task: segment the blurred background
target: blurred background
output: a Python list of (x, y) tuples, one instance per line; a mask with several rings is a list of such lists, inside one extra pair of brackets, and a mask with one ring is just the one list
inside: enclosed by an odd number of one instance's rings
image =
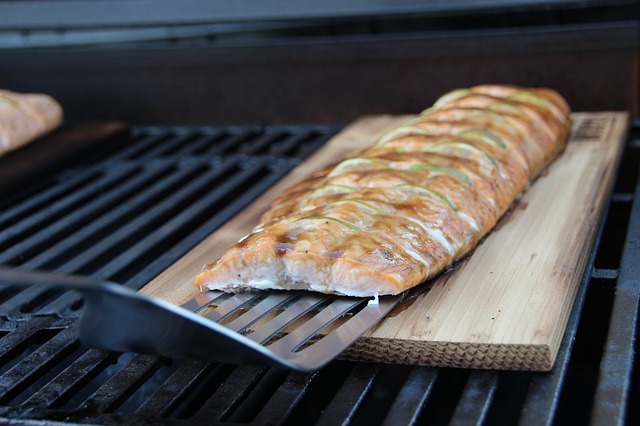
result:
[(114, 119), (138, 123), (204, 124), (229, 123), (346, 123), (363, 114), (418, 112), (451, 88), (489, 82), (553, 87), (568, 99), (574, 110), (629, 110), (638, 115), (638, 5), (636, 1), (496, 0), (479, 2), (468, 0), (394, 1), (376, 0), (271, 2), (199, 0), (93, 0), (1, 1), (0, 6), (0, 86), (19, 91), (43, 91), (59, 99), (66, 109), (67, 120)]

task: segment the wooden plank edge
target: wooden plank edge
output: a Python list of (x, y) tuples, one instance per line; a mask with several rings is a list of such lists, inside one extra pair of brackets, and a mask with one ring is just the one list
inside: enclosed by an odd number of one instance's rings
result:
[[(610, 198), (615, 182), (615, 176), (619, 167), (628, 131), (628, 112), (601, 112), (599, 113), (578, 113), (578, 116), (587, 115), (613, 116), (613, 124), (606, 137), (601, 143), (617, 143), (616, 150), (612, 153), (613, 165), (606, 170), (602, 180), (606, 185), (600, 186), (594, 224), (588, 235), (586, 245), (587, 249), (583, 251), (576, 265), (576, 270), (581, 271), (572, 278), (570, 286), (570, 294), (557, 323), (549, 344), (508, 344), (410, 340), (378, 338), (370, 335), (371, 330), (353, 344), (340, 358), (346, 360), (440, 367), (535, 371), (549, 371), (553, 368), (562, 340), (580, 285), (584, 278), (589, 257), (595, 243), (598, 228), (604, 217), (608, 204), (602, 201)], [(378, 329), (384, 319), (373, 328)], [(405, 310), (401, 305), (395, 310)], [(389, 316), (394, 316), (393, 310)], [(585, 143), (575, 141), (571, 143)]]
[[(598, 229), (604, 219), (608, 206), (614, 187), (625, 144), (629, 130), (629, 112), (601, 112), (590, 114), (604, 116), (609, 115), (613, 117), (612, 124), (604, 138), (605, 143), (617, 143), (616, 151), (612, 153), (614, 165), (605, 171), (603, 179), (607, 181), (600, 190), (600, 194), (596, 203), (597, 209), (595, 216), (594, 226), (590, 230), (585, 247), (575, 269), (583, 272), (575, 276), (570, 288), (570, 302), (566, 304), (553, 335), (550, 348), (552, 357), (552, 367), (559, 350), (569, 319), (575, 303), (579, 288), (587, 274), (591, 272), (586, 270), (591, 252), (594, 248), (597, 236)], [(589, 285), (588, 281), (583, 285)]]
[[(370, 339), (365, 336), (355, 343), (344, 355), (346, 359), (392, 363), (408, 360), (412, 364), (457, 367), (547, 371), (552, 368), (577, 291), (577, 285), (573, 285), (571, 303), (567, 305), (566, 314), (554, 333), (559, 337), (553, 339), (552, 345), (485, 344), (424, 341), (420, 342), (385, 339)], [(342, 137), (347, 146), (356, 136), (351, 129), (356, 128), (364, 120), (378, 118), (374, 116), (358, 120), (334, 137), (329, 143), (334, 143)], [(620, 143), (616, 155), (615, 166), (610, 169), (606, 194), (610, 193), (614, 183), (613, 174), (617, 169), (624, 144)], [(265, 198), (271, 198), (267, 194), (277, 189), (274, 187), (250, 205), (263, 203)], [(375, 352), (387, 348), (393, 356), (385, 357)], [(605, 207), (600, 205), (597, 223), (601, 222)], [(282, 187), (291, 175), (297, 174), (292, 172), (275, 186)], [(587, 259), (586, 254), (580, 261), (583, 274)], [(620, 122), (626, 125), (627, 121), (625, 113), (620, 114)], [(595, 229), (588, 244), (591, 249), (595, 239)], [(168, 272), (175, 264), (171, 266), (152, 281), (152, 283)], [(474, 354), (470, 360), (458, 354), (468, 354)], [(394, 121), (397, 117), (383, 116), (385, 120)], [(181, 288), (189, 293), (195, 292), (195, 287), (189, 290)], [(519, 355), (524, 351), (529, 351), (530, 355)], [(321, 149), (309, 159), (320, 154)], [(224, 231), (224, 226), (216, 232)], [(143, 290), (151, 290), (148, 285)], [(578, 283), (583, 279), (579, 276)], [(441, 354), (439, 358), (433, 355)], [(168, 295), (163, 293), (164, 299)], [(162, 290), (167, 290), (165, 285)]]
[(506, 370), (537, 371), (548, 371), (552, 369), (557, 352), (547, 345), (511, 344), (475, 344), (463, 342), (431, 341), (420, 341), (393, 339), (386, 340), (371, 338), (362, 338), (357, 341), (341, 355), (340, 359), (354, 361), (375, 362), (389, 364), (442, 367)]

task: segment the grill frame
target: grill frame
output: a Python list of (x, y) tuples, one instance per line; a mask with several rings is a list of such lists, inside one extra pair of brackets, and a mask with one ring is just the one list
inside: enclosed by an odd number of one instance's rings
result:
[[(37, 289), (11, 294), (11, 289), (0, 288), (0, 411), (0, 418), (9, 421), (59, 421), (75, 423), (208, 424), (295, 424), (300, 422), (326, 424), (412, 424), (431, 420), (436, 423), (486, 423), (553, 424), (568, 418), (599, 423), (637, 419), (639, 414), (630, 403), (638, 392), (637, 330), (638, 324), (639, 270), (633, 261), (640, 254), (640, 179), (630, 184), (628, 176), (637, 177), (640, 160), (640, 122), (634, 122), (614, 192), (600, 229), (553, 370), (549, 373), (477, 371), (384, 365), (338, 361), (315, 373), (293, 373), (273, 369), (186, 362), (129, 354), (118, 355), (83, 347), (74, 336), (74, 327), (81, 309), (78, 295), (69, 292), (51, 301)], [(213, 128), (165, 127), (141, 127), (130, 130), (130, 143), (120, 144), (110, 153), (61, 170), (53, 177), (73, 188), (73, 178), (100, 170), (128, 171), (136, 167), (150, 171), (177, 164), (178, 171), (205, 164), (212, 168), (233, 164), (275, 164), (275, 168), (295, 167), (313, 148), (289, 155), (259, 151), (271, 145), (267, 134), (283, 127), (234, 126)], [(217, 154), (195, 159), (171, 150), (180, 145), (187, 149), (199, 139), (184, 137), (196, 130), (207, 135), (232, 134), (231, 142), (213, 138), (209, 142)], [(149, 263), (122, 283), (137, 290), (188, 248), (171, 251), (159, 261)], [(607, 314), (610, 327), (593, 334), (605, 345), (600, 358), (580, 354), (599, 342), (584, 344), (590, 333), (588, 317), (602, 310)], [(200, 226), (181, 246), (193, 245), (234, 213), (230, 212), (216, 222)], [(611, 235), (611, 224), (622, 218), (628, 217), (628, 229), (622, 239)], [(19, 203), (46, 189), (41, 183), (39, 187), (16, 195), (3, 205)], [(178, 139), (165, 147), (154, 138), (146, 141), (140, 135), (160, 135), (173, 132)], [(236, 195), (237, 205), (246, 204), (272, 183), (263, 181), (250, 196)], [(588, 378), (576, 379), (583, 369), (595, 366), (599, 369), (595, 383)], [(613, 246), (622, 253), (617, 265), (603, 253)], [(307, 132), (314, 126), (284, 126), (291, 131)], [(244, 145), (232, 137), (245, 131), (250, 134)], [(319, 127), (327, 138), (338, 128)], [(601, 298), (611, 304), (602, 308), (593, 302)], [(586, 401), (592, 408), (590, 413), (578, 405)], [(112, 276), (93, 271), (100, 279)], [(306, 145), (299, 140), (290, 146)], [(235, 150), (223, 152), (225, 146)]]

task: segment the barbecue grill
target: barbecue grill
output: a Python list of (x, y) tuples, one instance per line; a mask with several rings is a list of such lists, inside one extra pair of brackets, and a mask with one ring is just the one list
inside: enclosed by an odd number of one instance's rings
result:
[[(357, 116), (374, 113), (415, 113), (447, 89), (488, 81), (552, 86), (566, 96), (575, 110), (627, 110), (638, 116), (637, 2), (489, 2), (482, 7), (465, 2), (385, 5), (332, 2), (314, 9), (306, 1), (280, 14), (258, 6), (243, 11), (222, 3), (191, 2), (182, 10), (160, 0), (154, 13), (144, 14), (151, 2), (120, 0), (98, 14), (88, 4), (72, 9), (69, 1), (0, 3), (0, 83), (14, 90), (47, 92), (59, 99), (66, 109), (67, 124), (46, 139), (0, 159), (0, 267), (82, 275), (139, 289), (289, 172)], [(616, 181), (574, 304), (554, 368), (548, 373), (421, 367), (338, 360), (313, 373), (119, 353), (89, 348), (78, 339), (78, 321), (83, 309), (83, 298), (76, 292), (3, 284), (0, 288), (0, 420), (21, 425), (57, 422), (76, 424), (504, 424), (639, 424), (640, 370), (637, 357), (640, 289), (640, 120), (631, 123)]]

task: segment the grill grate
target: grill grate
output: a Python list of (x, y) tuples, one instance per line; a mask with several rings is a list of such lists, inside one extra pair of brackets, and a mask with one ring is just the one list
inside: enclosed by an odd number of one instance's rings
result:
[[(76, 339), (75, 326), (83, 301), (74, 293), (0, 287), (0, 418), (14, 421), (41, 420), (75, 423), (206, 424), (446, 424), (518, 423), (524, 425), (625, 421), (632, 424), (640, 421), (640, 409), (632, 402), (640, 399), (640, 369), (636, 358), (639, 297), (640, 219), (640, 123), (634, 123), (608, 210), (596, 242), (554, 369), (550, 373), (478, 371), (336, 361), (316, 373), (303, 373), (255, 367), (203, 363), (89, 349)], [(323, 144), (337, 129), (323, 126), (206, 127), (202, 128), (141, 127), (132, 129), (126, 141), (100, 159), (91, 158), (0, 200), (0, 264), (20, 268), (84, 274), (114, 280), (137, 290)]]
[[(0, 264), (27, 269), (53, 270), (65, 273), (85, 274), (114, 281), (138, 289), (288, 172), (336, 130), (326, 127), (278, 127), (264, 128), (233, 128), (176, 129), (140, 128), (132, 130), (131, 140), (121, 149), (100, 163), (62, 173), (28, 197), (3, 206), (0, 215)], [(10, 289), (3, 289), (0, 312), (11, 319), (28, 313), (74, 315), (79, 307), (79, 296), (70, 295), (61, 298), (58, 291), (32, 289), (20, 292)], [(247, 155), (241, 151), (265, 151), (264, 155)], [(279, 141), (274, 147), (263, 146), (270, 141)], [(218, 147), (227, 145), (224, 156)]]

